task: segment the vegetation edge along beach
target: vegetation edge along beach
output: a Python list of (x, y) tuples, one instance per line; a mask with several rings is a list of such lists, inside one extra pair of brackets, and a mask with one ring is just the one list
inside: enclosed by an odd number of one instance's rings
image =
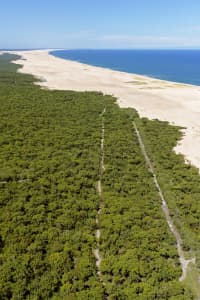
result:
[(199, 117), (199, 102), (200, 88), (197, 86), (193, 86), (164, 81), (133, 74), (96, 67), (62, 59), (53, 56), (49, 54), (49, 50), (39, 50), (35, 51), (14, 51), (23, 58), (17, 61), (23, 66), (19, 71), (28, 74), (32, 74), (42, 80), (37, 84), (49, 89), (83, 91), (100, 91), (104, 94), (110, 94), (117, 98), (117, 102), (120, 107), (131, 107), (137, 110), (140, 116), (152, 119), (157, 119), (170, 122), (172, 124), (183, 127), (184, 134), (175, 149), (176, 153), (180, 153), (184, 155), (187, 160), (200, 169), (200, 137), (198, 133), (200, 128)]
[[(114, 97), (97, 92), (51, 91), (36, 86), (34, 76), (17, 73), (19, 66), (10, 63), (18, 56), (6, 54), (0, 56), (1, 143), (1, 187), (0, 266), (1, 270), (0, 291), (2, 299), (126, 299), (156, 299), (199, 299), (198, 273), (200, 264), (199, 215), (200, 177), (197, 169), (184, 163), (184, 156), (175, 154), (173, 149), (181, 137), (180, 127), (172, 126), (165, 122), (140, 118), (135, 109), (119, 108)], [(137, 124), (164, 195), (167, 201), (173, 221), (182, 238), (184, 253), (187, 259), (196, 257), (195, 265), (190, 263), (185, 281), (180, 282), (181, 269), (176, 246), (176, 241), (167, 223), (161, 207), (161, 202), (152, 175), (149, 170), (139, 144), (133, 121)], [(97, 187), (101, 157), (102, 117), (104, 118), (104, 171), (102, 175), (102, 206), (99, 222), (100, 233), (99, 248), (102, 258), (100, 268), (102, 280), (99, 280), (94, 253), (97, 246), (96, 231), (96, 218), (99, 207), (99, 196)]]

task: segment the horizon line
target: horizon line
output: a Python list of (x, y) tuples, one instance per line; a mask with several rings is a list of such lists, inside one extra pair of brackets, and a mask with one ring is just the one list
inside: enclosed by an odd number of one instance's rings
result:
[(32, 48), (0, 48), (0, 51), (27, 51), (42, 50), (46, 50), (59, 51), (64, 50), (68, 51), (77, 50), (110, 50), (114, 51), (121, 50), (128, 50), (132, 51), (135, 50), (139, 50), (146, 51), (144, 50), (151, 51), (151, 50), (153, 51), (157, 50), (162, 51), (162, 50), (164, 51), (169, 50), (167, 51), (174, 50), (189, 50), (200, 51), (200, 47), (198, 48), (172, 48), (174, 47), (166, 48), (168, 47), (164, 48), (97, 48), (83, 47), (85, 48), (79, 47), (71, 48), (47, 47), (36, 47)]

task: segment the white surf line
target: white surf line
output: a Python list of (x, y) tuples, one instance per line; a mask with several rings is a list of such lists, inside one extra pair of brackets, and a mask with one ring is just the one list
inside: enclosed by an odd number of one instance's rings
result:
[(97, 190), (99, 197), (99, 207), (97, 212), (96, 221), (96, 235), (97, 247), (94, 251), (94, 255), (96, 259), (97, 274), (99, 278), (103, 285), (105, 285), (101, 277), (100, 264), (101, 266), (102, 257), (99, 250), (100, 246), (101, 231), (100, 228), (99, 224), (99, 220), (101, 213), (103, 205), (102, 198), (102, 176), (105, 169), (104, 164), (104, 137), (105, 133), (104, 122), (104, 115), (106, 111), (106, 109), (105, 107), (101, 114), (102, 119), (101, 134), (101, 144), (100, 148), (101, 152), (101, 157), (99, 171), (99, 179), (97, 185)]
[(137, 135), (138, 140), (141, 150), (143, 154), (148, 167), (153, 176), (153, 179), (157, 190), (161, 199), (162, 203), (162, 208), (166, 218), (168, 225), (176, 240), (178, 255), (182, 270), (182, 274), (180, 278), (179, 277), (179, 281), (182, 281), (186, 279), (188, 266), (191, 263), (195, 264), (197, 262), (196, 261), (195, 257), (191, 259), (185, 259), (184, 254), (184, 252), (182, 248), (182, 240), (180, 234), (174, 224), (169, 212), (169, 209), (160, 186), (158, 182), (157, 177), (154, 171), (152, 163), (147, 153), (146, 149), (139, 131), (135, 123), (136, 122), (133, 122), (134, 128)]

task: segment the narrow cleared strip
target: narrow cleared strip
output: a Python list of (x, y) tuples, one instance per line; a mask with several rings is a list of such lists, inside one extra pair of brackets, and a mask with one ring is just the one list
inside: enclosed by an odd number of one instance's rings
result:
[(188, 266), (191, 263), (195, 264), (196, 262), (195, 257), (191, 259), (185, 259), (184, 254), (184, 252), (182, 246), (182, 240), (180, 234), (174, 224), (170, 215), (168, 206), (160, 186), (158, 182), (157, 177), (154, 171), (152, 163), (149, 157), (145, 148), (145, 146), (139, 131), (137, 127), (135, 122), (133, 122), (133, 124), (138, 140), (141, 150), (143, 154), (148, 167), (153, 176), (153, 179), (157, 190), (159, 194), (160, 198), (162, 202), (162, 208), (166, 218), (166, 220), (168, 224), (170, 229), (174, 236), (176, 240), (178, 255), (182, 270), (182, 274), (179, 280), (182, 281), (186, 279)]
[(30, 180), (28, 179), (21, 179), (23, 180), (11, 181), (0, 181), (0, 184), (6, 184), (12, 182), (20, 183), (25, 182)]
[(103, 205), (102, 190), (102, 178), (104, 170), (104, 137), (105, 133), (104, 122), (104, 115), (106, 111), (106, 109), (105, 107), (101, 114), (102, 121), (101, 132), (101, 141), (100, 150), (101, 156), (100, 160), (99, 173), (99, 179), (97, 185), (97, 190), (99, 197), (99, 207), (97, 212), (96, 221), (96, 235), (97, 247), (94, 251), (94, 253), (96, 260), (97, 274), (99, 278), (103, 285), (105, 285), (102, 279), (101, 274), (100, 267), (102, 259), (102, 257), (100, 253), (100, 244), (101, 232), (99, 222), (99, 220), (101, 213)]

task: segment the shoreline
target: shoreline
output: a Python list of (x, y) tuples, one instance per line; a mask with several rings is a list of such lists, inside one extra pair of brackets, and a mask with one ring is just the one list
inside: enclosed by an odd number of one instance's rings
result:
[(131, 107), (136, 109), (141, 117), (146, 117), (150, 119), (158, 119), (162, 121), (166, 121), (173, 125), (184, 127), (182, 139), (174, 149), (176, 153), (184, 154), (186, 162), (189, 162), (200, 170), (200, 86), (168, 81), (146, 76), (123, 72), (101, 67), (98, 67), (60, 58), (49, 53), (55, 50), (50, 49), (46, 50), (22, 51), (2, 51), (1, 53), (12, 53), (22, 57), (14, 62), (23, 66), (18, 71), (20, 72), (33, 75), (40, 79), (46, 80), (36, 83), (44, 88), (62, 90), (87, 91), (99, 91), (105, 94), (109, 94), (117, 98), (117, 102), (120, 107)]
[[(84, 66), (89, 66), (101, 69), (113, 71), (131, 75), (141, 77), (141, 79), (148, 80), (148, 79), (151, 80), (159, 81), (168, 84), (172, 84), (184, 86), (195, 87), (199, 87), (200, 89), (200, 85), (198, 85), (187, 83), (175, 81), (166, 80), (164, 79), (158, 78), (148, 75), (136, 73), (133, 73), (120, 70), (114, 69), (107, 67), (95, 65), (77, 61), (78, 60), (66, 59), (55, 55), (51, 52), (63, 50), (64, 51), (66, 50), (67, 52), (67, 49), (55, 49), (57, 50), (52, 50), (48, 51), (48, 53), (49, 55), (62, 60), (72, 62), (76, 62)], [(45, 49), (44, 51), (46, 51)]]
[[(140, 74), (136, 73), (132, 73), (118, 70), (107, 67), (92, 65), (81, 62), (75, 61), (77, 60), (72, 60), (59, 57), (52, 54), (51, 52), (63, 50), (63, 51), (67, 49), (38, 49), (36, 50), (16, 50), (0, 51), (0, 55), (4, 53), (16, 54), (17, 55), (21, 56), (23, 60), (23, 55), (26, 55), (28, 52), (33, 53), (45, 53), (52, 57), (57, 58), (55, 59), (61, 60), (67, 62), (71, 62), (76, 63), (84, 67), (92, 67), (101, 70), (105, 70), (118, 73), (136, 77), (138, 81), (143, 80), (158, 82), (167, 84), (170, 86), (174, 85), (180, 87), (194, 87), (199, 88), (199, 92), (200, 90), (200, 85), (196, 85), (182, 82), (172, 81), (158, 78)], [(16, 61), (13, 61), (13, 63), (17, 63), (20, 59)], [(22, 65), (22, 69), (24, 64), (20, 63)]]

